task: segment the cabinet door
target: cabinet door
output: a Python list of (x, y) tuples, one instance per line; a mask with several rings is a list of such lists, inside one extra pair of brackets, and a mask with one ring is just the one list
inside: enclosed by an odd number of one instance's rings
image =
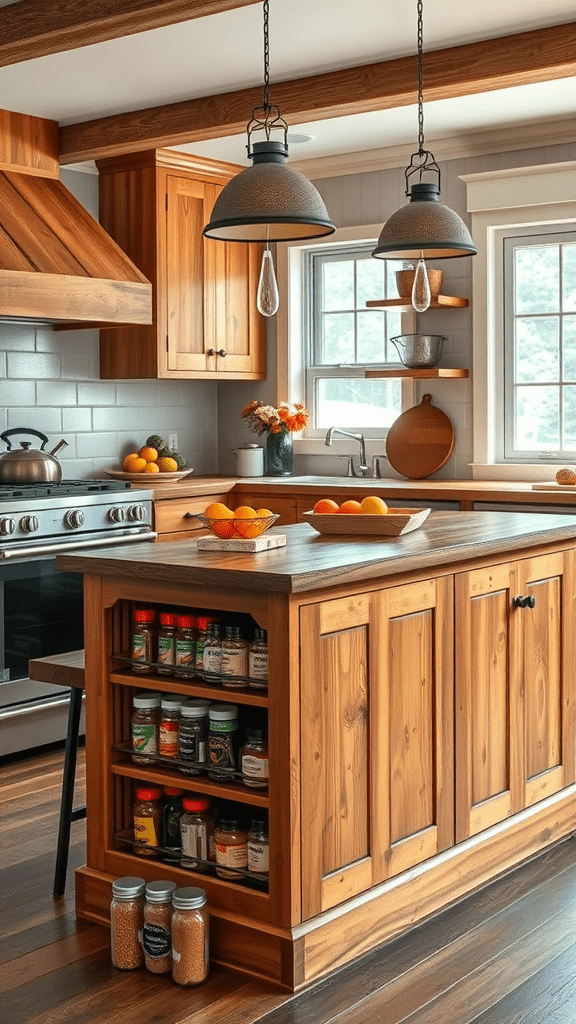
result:
[(451, 579), (414, 584), (308, 606), (301, 610), (302, 848), (302, 917), (308, 918), (439, 852), (453, 842), (453, 754), (451, 740), (452, 696), (452, 583)]
[(203, 371), (209, 368), (205, 342), (206, 315), (204, 298), (205, 248), (202, 230), (207, 221), (206, 184), (186, 177), (168, 174), (166, 178), (167, 209), (166, 214), (166, 263), (165, 272), (167, 363), (168, 370)]
[[(574, 595), (573, 554), (560, 552), (457, 575), (456, 588), (456, 840), (474, 835), (574, 781), (574, 692), (573, 667)], [(515, 607), (515, 597), (535, 597), (535, 607)]]

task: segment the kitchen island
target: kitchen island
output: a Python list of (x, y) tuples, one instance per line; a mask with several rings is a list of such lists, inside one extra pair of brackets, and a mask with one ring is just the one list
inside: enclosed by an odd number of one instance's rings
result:
[[(211, 914), (211, 952), (214, 959), (298, 991), (573, 831), (576, 807), (574, 636), (576, 605), (576, 521), (569, 515), (485, 512), (433, 512), (420, 529), (397, 539), (322, 537), (305, 524), (286, 527), (287, 547), (252, 554), (198, 550), (197, 540), (114, 548), (60, 556), (59, 566), (85, 575), (86, 725), (88, 833), (86, 866), (77, 873), (77, 914), (90, 920), (108, 921), (111, 879), (125, 874), (205, 887)], [(134, 764), (129, 753), (132, 694), (146, 688), (237, 704), (243, 725), (266, 721), (271, 779), (267, 790), (181, 773), (179, 763)], [(134, 853), (131, 825), (135, 784), (175, 786), (207, 795), (250, 816), (269, 816), (270, 869), (268, 886), (196, 872)], [(183, 680), (160, 674), (134, 675), (130, 661), (131, 620), (135, 605), (214, 613), (267, 630), (269, 690), (209, 686), (201, 679)]]

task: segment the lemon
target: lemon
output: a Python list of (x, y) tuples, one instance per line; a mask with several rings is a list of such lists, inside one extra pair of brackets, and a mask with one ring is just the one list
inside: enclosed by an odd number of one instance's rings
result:
[(178, 465), (176, 461), (170, 457), (163, 457), (159, 459), (157, 464), (160, 472), (165, 473), (169, 473), (178, 471)]

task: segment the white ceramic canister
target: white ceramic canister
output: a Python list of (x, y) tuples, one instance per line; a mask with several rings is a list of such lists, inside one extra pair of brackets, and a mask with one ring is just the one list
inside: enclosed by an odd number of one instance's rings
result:
[(237, 475), (241, 477), (256, 477), (264, 475), (264, 448), (256, 444), (247, 444), (232, 450), (237, 459)]

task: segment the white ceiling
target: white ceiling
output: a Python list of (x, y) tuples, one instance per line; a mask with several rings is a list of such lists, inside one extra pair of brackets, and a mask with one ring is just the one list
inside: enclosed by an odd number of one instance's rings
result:
[[(126, 111), (259, 85), (262, 81), (263, 61), (262, 6), (258, 4), (221, 14), (49, 56), (0, 69), (0, 107), (54, 119), (65, 125)], [(270, 0), (270, 59), (271, 99), (274, 103), (274, 82), (416, 53), (416, 0)], [(475, 132), (573, 118), (576, 127), (576, 78), (566, 79), (426, 104), (426, 81), (424, 77), (426, 144), (438, 138), (467, 136)], [(576, 18), (573, 0), (424, 0), (424, 51), (560, 24)], [(291, 126), (291, 132), (315, 137), (309, 142), (291, 145), (291, 160), (303, 161), (332, 155), (417, 144), (416, 107), (404, 108)], [(240, 163), (245, 161), (245, 138), (238, 136), (179, 147), (203, 155)], [(11, 0), (0, 0), (1, 7)]]

